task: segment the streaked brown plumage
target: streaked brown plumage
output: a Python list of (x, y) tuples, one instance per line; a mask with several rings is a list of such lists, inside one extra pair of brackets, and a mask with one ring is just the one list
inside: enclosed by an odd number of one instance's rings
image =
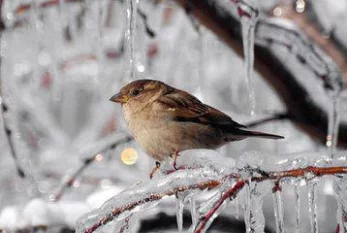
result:
[(158, 161), (162, 161), (165, 157), (170, 156), (184, 150), (201, 148), (214, 149), (219, 147), (229, 142), (244, 139), (248, 137), (257, 137), (273, 139), (281, 139), (281, 136), (259, 132), (243, 130), (246, 127), (234, 121), (227, 115), (216, 109), (201, 102), (194, 96), (184, 91), (172, 87), (162, 82), (153, 80), (138, 80), (130, 83), (122, 88), (118, 94), (112, 96), (110, 100), (121, 104), (127, 125), (133, 134), (136, 141), (147, 153)]

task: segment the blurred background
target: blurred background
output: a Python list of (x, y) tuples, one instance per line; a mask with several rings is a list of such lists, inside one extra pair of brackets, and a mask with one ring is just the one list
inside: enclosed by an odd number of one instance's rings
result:
[[(234, 164), (246, 153), (260, 152), (265, 158), (271, 158), (284, 169), (310, 165), (329, 165), (337, 161), (344, 165), (347, 115), (347, 93), (342, 87), (347, 74), (347, 0), (317, 0), (203, 1), (201, 8), (214, 9), (210, 14), (196, 14), (194, 0), (191, 6), (186, 1), (162, 0), (1, 0), (1, 97), (2, 113), (0, 119), (0, 229), (4, 232), (73, 232), (76, 220), (82, 215), (98, 207), (110, 197), (136, 184), (149, 182), (149, 174), (155, 163), (130, 138), (119, 106), (109, 101), (110, 97), (129, 81), (137, 79), (156, 79), (192, 93), (206, 103), (227, 113), (235, 120), (256, 130), (282, 135), (286, 138), (280, 141), (249, 139), (227, 145), (216, 152)], [(289, 182), (284, 185), (285, 229), (289, 232), (309, 232), (307, 185), (294, 185)], [(175, 209), (176, 203), (173, 198), (164, 201), (137, 219), (135, 232), (177, 232)], [(320, 232), (335, 232), (337, 224), (336, 213), (338, 207), (332, 179), (324, 178), (319, 184), (318, 221)], [(245, 232), (240, 206), (234, 203), (217, 220), (209, 232)], [(270, 193), (264, 200), (263, 208), (267, 232), (276, 232), (272, 198)], [(298, 190), (301, 197), (300, 226), (296, 227), (293, 204)], [(253, 73), (245, 71), (252, 68), (252, 48), (243, 59), (243, 49), (251, 48), (253, 39), (256, 45), (255, 54), (256, 68)], [(230, 34), (216, 33), (219, 29), (208, 19), (213, 19)], [(188, 210), (184, 215), (184, 226), (189, 227), (190, 218)], [(255, 27), (255, 38), (245, 33), (245, 29)], [(340, 131), (340, 141), (336, 140)]]

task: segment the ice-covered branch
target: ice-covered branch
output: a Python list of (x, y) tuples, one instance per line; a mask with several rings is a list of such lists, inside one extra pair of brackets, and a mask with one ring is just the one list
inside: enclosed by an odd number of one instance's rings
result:
[(8, 142), (12, 158), (13, 157), (17, 172), (17, 174), (21, 177), (25, 177), (25, 174), (19, 163), (15, 148), (12, 136), (12, 131), (9, 126), (5, 115), (8, 110), (7, 104), (3, 102), (5, 101), (0, 97), (1, 110), (0, 111), (1, 114), (6, 137)]
[(275, 121), (286, 120), (290, 120), (290, 116), (286, 113), (279, 113), (272, 115), (273, 116), (266, 117), (262, 119), (258, 120), (245, 124), (248, 127), (253, 127), (264, 124), (270, 122)]
[(110, 149), (113, 149), (119, 145), (133, 140), (133, 138), (124, 134), (114, 134), (102, 139), (93, 146), (88, 146), (81, 151), (80, 152), (79, 157), (82, 157), (83, 159), (82, 165), (78, 168), (76, 170), (66, 181), (64, 181), (58, 191), (54, 195), (50, 197), (51, 200), (56, 201), (60, 200), (66, 189), (72, 186), (78, 176), (80, 176), (86, 168), (88, 168), (94, 162), (99, 161), (101, 157), (100, 153)]
[(126, 218), (132, 213), (141, 210), (148, 209), (156, 205), (158, 201), (166, 197), (187, 191), (211, 189), (219, 185), (222, 179), (216, 175), (208, 168), (204, 168), (202, 169), (179, 171), (169, 175), (158, 181), (153, 181), (149, 183), (129, 189), (111, 199), (107, 202), (98, 210), (88, 214), (81, 218), (77, 226), (76, 232), (81, 233), (92, 233), (100, 227), (114, 220), (120, 220)]
[[(193, 228), (195, 233), (205, 232), (212, 222), (212, 220), (218, 216), (220, 209), (226, 201), (233, 200), (245, 186), (251, 183), (260, 183), (266, 181), (273, 181), (273, 192), (281, 192), (280, 181), (286, 178), (302, 178), (308, 181), (312, 180), (317, 177), (328, 175), (332, 175), (336, 176), (347, 173), (347, 167), (343, 166), (335, 167), (320, 167), (308, 166), (308, 167), (276, 172), (253, 171), (254, 174), (247, 178), (242, 178), (241, 174), (231, 173), (228, 175), (217, 175), (208, 168), (201, 168), (193, 170), (188, 170), (178, 171), (169, 175), (158, 181), (151, 182), (128, 190), (114, 197), (107, 202), (99, 209), (81, 218), (78, 225), (77, 232), (91, 233), (110, 222), (115, 220), (119, 221), (130, 216), (134, 212), (151, 208), (166, 196), (176, 195), (187, 191), (211, 189), (234, 180), (234, 182), (218, 199), (211, 208), (201, 215), (197, 223)], [(270, 192), (271, 188), (266, 191)]]

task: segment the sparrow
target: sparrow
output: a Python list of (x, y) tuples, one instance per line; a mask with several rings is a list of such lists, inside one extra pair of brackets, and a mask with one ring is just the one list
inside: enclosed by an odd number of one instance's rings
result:
[(151, 178), (156, 170), (159, 169), (160, 163), (169, 156), (174, 156), (174, 161), (173, 165), (176, 170), (176, 160), (179, 152), (190, 149), (216, 149), (232, 141), (238, 141), (250, 137), (255, 137), (271, 139), (282, 139), (282, 136), (260, 132), (245, 130), (246, 126), (238, 123), (229, 116), (222, 112), (212, 107), (205, 104), (188, 92), (178, 89), (156, 80), (146, 80), (137, 80), (130, 83), (121, 88), (119, 93), (112, 96), (109, 100), (121, 104), (126, 123), (133, 135), (135, 140), (145, 152), (156, 160), (156, 165), (151, 174)]

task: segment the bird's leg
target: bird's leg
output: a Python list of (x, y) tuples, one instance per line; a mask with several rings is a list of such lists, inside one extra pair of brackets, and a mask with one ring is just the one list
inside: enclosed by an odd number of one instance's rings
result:
[(177, 159), (179, 155), (179, 152), (175, 151), (173, 155), (173, 160), (174, 158), (173, 165), (174, 169), (177, 170), (178, 170), (177, 165), (176, 167), (177, 161)]
[(152, 179), (154, 174), (160, 169), (160, 164), (161, 166), (160, 162), (156, 161), (155, 164), (155, 166), (152, 170), (150, 174), (150, 179)]

